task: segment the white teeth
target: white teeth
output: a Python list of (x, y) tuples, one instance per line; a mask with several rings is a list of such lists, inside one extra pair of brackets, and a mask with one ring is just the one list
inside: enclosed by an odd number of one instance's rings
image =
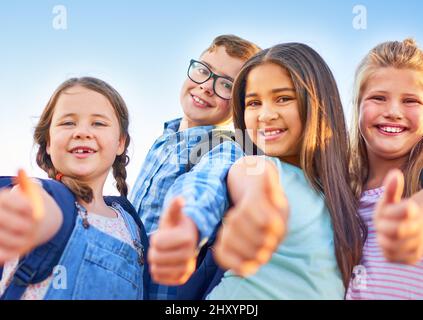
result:
[(203, 105), (206, 105), (206, 102), (195, 96), (193, 96), (193, 99), (197, 102)]
[(278, 134), (282, 132), (282, 130), (275, 130), (273, 131), (263, 131), (264, 136), (273, 136)]
[(72, 152), (74, 153), (80, 154), (87, 153), (93, 153), (95, 152), (91, 150), (77, 149)]
[(379, 128), (383, 131), (390, 133), (399, 133), (404, 131), (405, 130), (404, 128), (394, 127), (388, 127), (382, 126)]

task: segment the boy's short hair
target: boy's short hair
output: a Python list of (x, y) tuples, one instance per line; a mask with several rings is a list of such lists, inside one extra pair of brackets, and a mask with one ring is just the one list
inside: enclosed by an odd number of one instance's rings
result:
[(237, 58), (244, 60), (247, 60), (253, 56), (261, 50), (261, 48), (251, 42), (234, 35), (220, 35), (214, 39), (212, 43), (202, 54), (206, 52), (211, 52), (215, 51), (218, 47), (223, 46), (226, 50), (227, 54), (232, 57)]

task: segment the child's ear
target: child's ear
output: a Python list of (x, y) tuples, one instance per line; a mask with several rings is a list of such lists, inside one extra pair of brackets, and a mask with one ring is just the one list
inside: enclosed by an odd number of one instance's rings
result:
[(46, 148), (46, 152), (49, 156), (50, 154), (50, 147), (49, 142), (47, 142)]
[(119, 140), (119, 143), (117, 152), (117, 156), (119, 156), (123, 154), (125, 150), (126, 138), (126, 136), (122, 136)]

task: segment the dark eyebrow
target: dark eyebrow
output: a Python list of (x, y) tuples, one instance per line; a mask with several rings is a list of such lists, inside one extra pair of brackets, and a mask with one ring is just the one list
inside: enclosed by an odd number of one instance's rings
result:
[[(293, 92), (295, 93), (295, 89), (293, 88), (275, 88), (277, 89), (272, 89), (271, 91), (272, 93), (276, 93), (288, 91)], [(258, 94), (253, 92), (253, 93), (246, 94), (245, 97), (246, 98), (258, 96)]]
[[(215, 68), (208, 63), (203, 60), (200, 61), (207, 66), (214, 72), (214, 70), (216, 70)], [(216, 75), (221, 76), (222, 76), (232, 81), (233, 83), (234, 79), (233, 78), (223, 73), (219, 74)]]

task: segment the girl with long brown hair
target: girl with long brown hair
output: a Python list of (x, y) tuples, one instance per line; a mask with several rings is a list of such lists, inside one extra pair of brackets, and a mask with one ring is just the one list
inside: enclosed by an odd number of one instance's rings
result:
[[(247, 132), (246, 141), (252, 142), (265, 153), (266, 158), (254, 156), (242, 159), (233, 166), (228, 177), (228, 187), (235, 206), (227, 215), (216, 244), (216, 257), (221, 266), (234, 271), (229, 271), (208, 298), (217, 299), (343, 299), (354, 267), (360, 260), (365, 230), (357, 213), (357, 202), (350, 187), (350, 176), (348, 171), (350, 150), (342, 105), (335, 80), (329, 68), (319, 54), (306, 45), (298, 43), (279, 44), (259, 53), (246, 63), (235, 81), (233, 98), (235, 127), (243, 133)], [(251, 164), (262, 167), (261, 174), (252, 171)], [(236, 274), (250, 275), (244, 278)]]

